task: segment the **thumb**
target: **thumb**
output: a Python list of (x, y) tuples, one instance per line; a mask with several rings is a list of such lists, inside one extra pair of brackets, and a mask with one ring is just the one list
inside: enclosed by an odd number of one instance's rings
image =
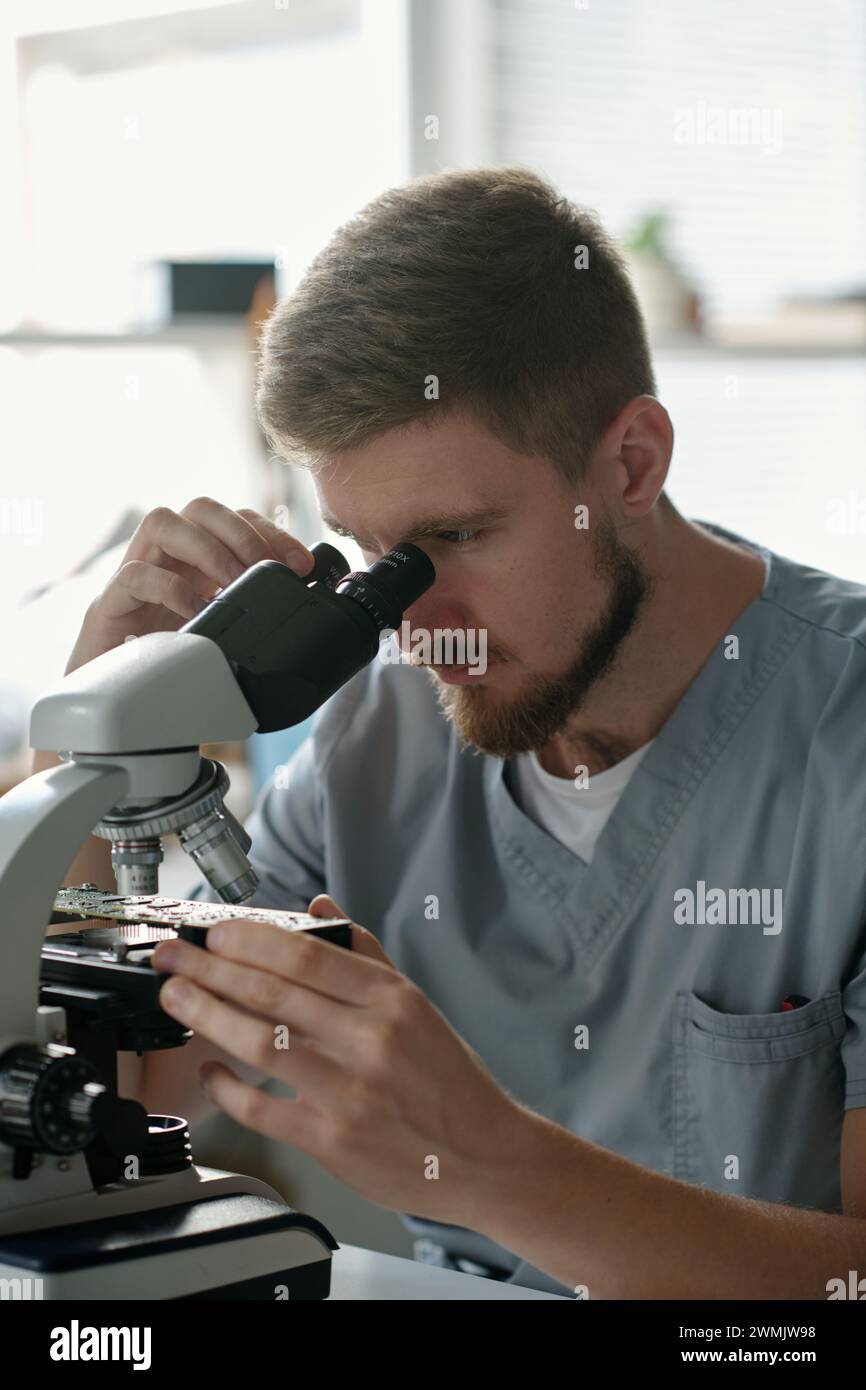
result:
[[(364, 927), (352, 922), (352, 951), (378, 961), (396, 969), (393, 963), (384, 951), (375, 936)], [(312, 899), (309, 908), (309, 914), (320, 918), (337, 917), (348, 918), (348, 914), (340, 908), (328, 894), (320, 894)]]
[(322, 893), (313, 898), (309, 907), (309, 913), (314, 916), (322, 918), (335, 917), (344, 917), (348, 916), (334, 901), (329, 895)]

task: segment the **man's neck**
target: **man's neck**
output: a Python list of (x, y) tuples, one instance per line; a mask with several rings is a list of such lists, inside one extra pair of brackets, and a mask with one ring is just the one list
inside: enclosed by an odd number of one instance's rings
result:
[(761, 556), (709, 534), (671, 509), (656, 518), (645, 562), (655, 583), (631, 633), (625, 639), (609, 672), (597, 682), (566, 731), (552, 739), (538, 754), (540, 765), (556, 776), (573, 777), (576, 766), (586, 766), (590, 775), (607, 769), (655, 737), (674, 710), (717, 643), (729, 632), (740, 613), (764, 591), (765, 565)]

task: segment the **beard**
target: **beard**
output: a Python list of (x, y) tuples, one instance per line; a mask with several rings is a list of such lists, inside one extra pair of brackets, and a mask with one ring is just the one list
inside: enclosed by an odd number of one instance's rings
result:
[(577, 656), (561, 675), (533, 673), (523, 691), (507, 702), (491, 705), (482, 687), (444, 685), (431, 670), (440, 709), (455, 728), (461, 747), (506, 759), (543, 748), (553, 737), (561, 733), (582, 706), (590, 690), (610, 670), (627, 635), (632, 630), (654, 582), (636, 555), (621, 543), (611, 522), (605, 518), (594, 531), (593, 566), (596, 575), (605, 581), (607, 592), (605, 609), (582, 639)]

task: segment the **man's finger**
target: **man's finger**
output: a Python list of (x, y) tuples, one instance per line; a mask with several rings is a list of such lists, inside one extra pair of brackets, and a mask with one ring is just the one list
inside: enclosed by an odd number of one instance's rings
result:
[(315, 566), (315, 558), (309, 548), (260, 513), (251, 508), (239, 508), (238, 513), (270, 543), (278, 557), (283, 557), (283, 561), (301, 577), (308, 575)]
[(270, 1096), (265, 1092), (240, 1080), (230, 1069), (219, 1064), (210, 1064), (203, 1079), (210, 1097), (219, 1108), (240, 1124), (266, 1136), (288, 1144), (315, 1157), (319, 1148), (318, 1138), (319, 1116), (304, 1099), (288, 1100)]
[(226, 919), (208, 929), (207, 950), (216, 956), (265, 971), (342, 1003), (364, 1008), (376, 1002), (402, 978), (387, 958), (373, 959), (314, 936), (308, 931), (286, 930), (273, 924), (244, 919)]
[[(370, 931), (352, 921), (352, 950), (359, 954), (396, 968), (381, 946), (376, 937)], [(314, 916), (326, 918), (331, 917), (349, 917), (328, 894), (319, 894), (310, 902), (309, 913)]]
[(310, 1090), (333, 1099), (343, 1095), (348, 1085), (346, 1069), (320, 1049), (304, 1046), (303, 1037), (293, 1037), (291, 1020), (276, 1021), (255, 1016), (216, 997), (190, 980), (172, 976), (160, 989), (159, 1002), (164, 1011), (237, 1059), (274, 1077), (303, 1092)]

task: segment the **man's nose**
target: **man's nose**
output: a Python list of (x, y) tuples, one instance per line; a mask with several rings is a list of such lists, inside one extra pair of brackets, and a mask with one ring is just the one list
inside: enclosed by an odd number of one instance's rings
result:
[(421, 629), (429, 631), (437, 629), (463, 629), (466, 625), (465, 613), (452, 601), (431, 593), (420, 598), (404, 611), (404, 621), (408, 622), (411, 630)]

